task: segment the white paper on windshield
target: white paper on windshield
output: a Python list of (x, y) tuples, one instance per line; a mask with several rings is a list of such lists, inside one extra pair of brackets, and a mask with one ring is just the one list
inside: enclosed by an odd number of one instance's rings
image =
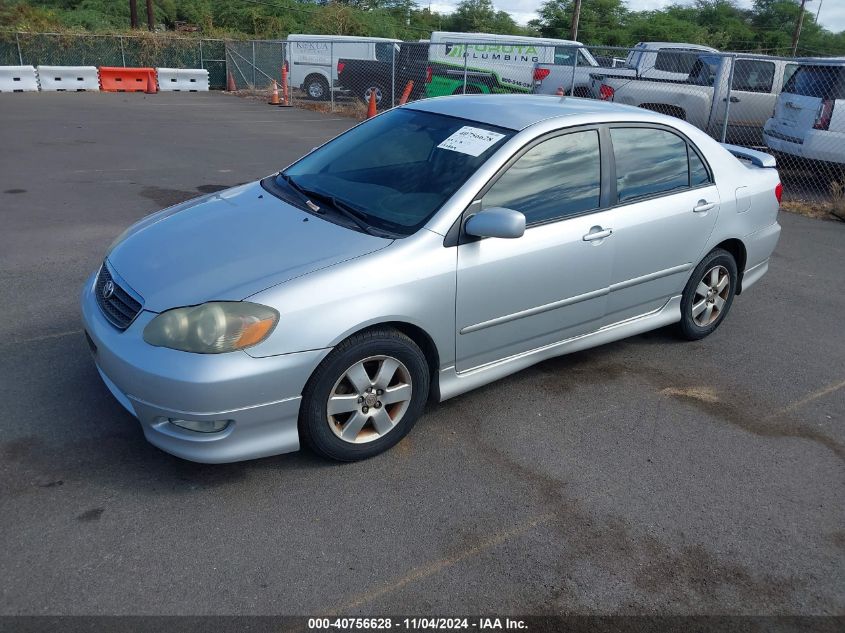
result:
[(479, 128), (468, 126), (464, 126), (451, 135), (437, 146), (438, 148), (458, 152), (477, 157), (505, 136), (502, 134)]

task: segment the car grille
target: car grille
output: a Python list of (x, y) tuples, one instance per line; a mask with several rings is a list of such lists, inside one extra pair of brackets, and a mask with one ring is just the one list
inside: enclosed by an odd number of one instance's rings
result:
[[(116, 280), (106, 264), (104, 262), (99, 272), (95, 288), (95, 294), (97, 302), (106, 319), (115, 327), (121, 330), (125, 330), (140, 312), (143, 306), (143, 300), (139, 297), (125, 288)], [(109, 283), (113, 284), (113, 289), (110, 294), (106, 291)]]

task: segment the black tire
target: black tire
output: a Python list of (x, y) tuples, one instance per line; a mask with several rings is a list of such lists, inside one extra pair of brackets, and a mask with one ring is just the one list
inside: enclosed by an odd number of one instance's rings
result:
[[(717, 247), (705, 257), (694, 270), (682, 294), (681, 309), (680, 334), (687, 340), (700, 340), (715, 331), (727, 316), (735, 296), (738, 280), (737, 266), (734, 257), (728, 252)], [(718, 286), (711, 283), (714, 269), (719, 279), (728, 278), (728, 287), (715, 292)], [(703, 294), (700, 282), (710, 289), (710, 294)], [(694, 314), (700, 307), (703, 300), (705, 308), (697, 314)]]
[[(387, 450), (400, 441), (411, 429), (422, 413), (429, 394), (430, 377), (428, 364), (422, 351), (410, 338), (395, 329), (380, 327), (355, 334), (338, 345), (319, 365), (310, 378), (304, 390), (299, 419), (299, 430), (302, 441), (317, 454), (337, 461), (350, 462), (369, 458)], [(340, 438), (344, 422), (337, 416), (329, 417), (327, 403), (339, 385), (347, 390), (344, 394), (354, 398), (358, 394), (346, 380), (347, 371), (363, 361), (373, 357), (385, 357), (400, 361), (402, 369), (396, 371), (406, 373), (411, 385), (411, 398), (401, 405), (405, 407), (392, 428), (380, 436), (373, 420), (367, 422), (361, 432), (366, 437), (378, 436), (374, 439), (364, 439), (360, 444)], [(370, 411), (375, 414), (377, 406), (390, 415), (390, 408), (398, 405), (382, 405), (379, 401), (378, 405), (371, 405)], [(342, 415), (357, 415), (362, 409), (366, 414), (367, 408), (359, 402), (356, 412)], [(371, 380), (374, 373), (368, 370)]]
[(325, 78), (320, 75), (311, 75), (307, 77), (303, 87), (308, 99), (318, 101), (324, 101), (330, 98), (330, 88)]

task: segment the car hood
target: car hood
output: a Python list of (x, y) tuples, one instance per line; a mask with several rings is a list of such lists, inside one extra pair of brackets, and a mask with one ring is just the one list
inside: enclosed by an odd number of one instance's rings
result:
[(380, 249), (390, 244), (393, 240), (373, 236), (340, 226), (305, 212), (271, 195), (255, 182), (194, 199), (149, 216), (129, 228), (107, 255), (108, 261), (126, 284), (143, 297), (145, 309), (157, 312), (180, 306), (193, 305), (212, 300), (240, 300), (272, 286), (309, 273)]

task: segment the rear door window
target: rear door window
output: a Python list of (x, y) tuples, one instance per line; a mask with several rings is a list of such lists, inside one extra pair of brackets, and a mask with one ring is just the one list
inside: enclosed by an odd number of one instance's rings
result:
[(771, 62), (745, 59), (738, 59), (735, 63), (732, 85), (732, 89), (739, 91), (768, 93), (771, 92), (774, 78), (775, 68), (775, 64)]
[(636, 128), (612, 128), (611, 133), (616, 171), (617, 202), (623, 203), (697, 186), (710, 182), (709, 172), (699, 156), (686, 140), (668, 130), (640, 127)]

